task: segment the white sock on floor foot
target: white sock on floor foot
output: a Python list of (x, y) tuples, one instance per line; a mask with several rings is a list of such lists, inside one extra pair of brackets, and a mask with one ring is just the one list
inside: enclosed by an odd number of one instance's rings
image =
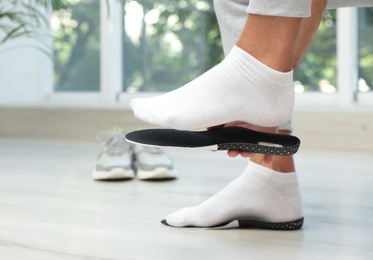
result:
[(204, 227), (209, 227), (221, 224), (242, 218), (250, 218), (262, 220), (268, 222), (285, 222), (297, 220), (303, 217), (303, 213), (302, 200), (300, 192), (296, 173), (280, 173), (250, 161), (248, 166), (242, 175), (237, 178), (221, 191), (203, 203), (195, 207), (184, 208), (174, 213), (167, 216), (166, 220), (169, 225), (177, 227), (189, 226)]
[(146, 122), (165, 127), (187, 130), (203, 128), (235, 121), (243, 121), (254, 125), (266, 127), (278, 126), (286, 122), (290, 119), (294, 103), (293, 72), (279, 72), (265, 65), (243, 50), (235, 46), (230, 53), (221, 63), (182, 87), (161, 96), (150, 98), (141, 98), (132, 100), (131, 105), (136, 117)]

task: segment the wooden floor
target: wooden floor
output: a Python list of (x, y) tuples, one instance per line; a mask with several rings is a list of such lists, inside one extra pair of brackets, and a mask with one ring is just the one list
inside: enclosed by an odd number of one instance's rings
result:
[(159, 222), (165, 215), (185, 206), (192, 206), (210, 197), (242, 172), (246, 164), (245, 159), (230, 159), (222, 152), (216, 153), (200, 150), (167, 150), (172, 156), (179, 171), (179, 177), (176, 181), (162, 182), (147, 182), (135, 180), (122, 182), (96, 182), (91, 180), (90, 175), (99, 145), (91, 143), (15, 140), (3, 140), (0, 144), (0, 259), (8, 260), (77, 259), (214, 259), (347, 259), (373, 259), (373, 154), (350, 154), (346, 152), (331, 152), (300, 151), (297, 155), (297, 163), (305, 204), (305, 225), (301, 231), (231, 230), (198, 230), (176, 229), (162, 227)]

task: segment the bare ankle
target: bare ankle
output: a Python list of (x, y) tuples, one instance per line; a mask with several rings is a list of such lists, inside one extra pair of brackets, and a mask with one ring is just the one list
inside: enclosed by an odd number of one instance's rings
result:
[(266, 159), (265, 161), (265, 155), (260, 154), (256, 154), (251, 157), (251, 161), (258, 164), (276, 171), (282, 173), (286, 173), (295, 172), (295, 168), (293, 158), (292, 156), (275, 156), (273, 160), (269, 162), (268, 163)]
[[(251, 157), (251, 161), (281, 173), (286, 173), (295, 172), (295, 166), (293, 156), (274, 156), (274, 159), (270, 161), (265, 160), (265, 155), (259, 154), (255, 154)], [(286, 131), (280, 130), (279, 133), (282, 134), (286, 134), (290, 135), (291, 133), (290, 131)]]
[(284, 72), (287, 72), (293, 69), (293, 61), (294, 49), (299, 28), (303, 19), (299, 18), (292, 18), (255, 15), (250, 14), (248, 18), (245, 26), (240, 38), (237, 43), (237, 46), (249, 53), (254, 57), (273, 69)]

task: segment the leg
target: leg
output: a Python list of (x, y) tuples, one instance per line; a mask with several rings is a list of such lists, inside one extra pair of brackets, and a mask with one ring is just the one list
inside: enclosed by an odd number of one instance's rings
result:
[[(166, 219), (167, 223), (172, 226), (214, 226), (234, 219), (246, 217), (257, 218), (270, 222), (282, 222), (297, 220), (303, 216), (302, 205), (302, 201), (297, 180), (293, 159), (291, 156), (286, 157), (276, 156), (272, 162), (266, 162), (264, 155), (254, 155), (244, 173), (220, 192), (205, 202), (195, 207), (185, 208), (173, 214), (168, 215)], [(296, 42), (295, 46), (296, 50), (294, 54), (294, 66), (298, 63), (302, 55), (306, 49), (320, 21), (322, 13), (325, 7), (326, 0), (313, 0), (312, 6), (313, 13), (312, 17), (303, 21), (300, 27), (299, 37)], [(284, 134), (291, 133), (288, 131), (283, 131)]]
[[(303, 20), (296, 43), (293, 64), (293, 69), (297, 69), (296, 68), (307, 49), (318, 27), (322, 17), (322, 14), (326, 7), (327, 0), (312, 0), (312, 16)], [(292, 156), (275, 156), (273, 161), (268, 162), (268, 160), (265, 160), (265, 156), (257, 154), (252, 156), (251, 160), (262, 165), (270, 168), (279, 172), (294, 172), (295, 168), (293, 158)], [(279, 133), (286, 134), (291, 134), (291, 131), (285, 130), (280, 130)], [(233, 156), (237, 154), (237, 152), (233, 152)]]
[(240, 38), (237, 43), (237, 46), (249, 53), (254, 57), (266, 65), (278, 71), (285, 72), (291, 71), (293, 67), (294, 51), (299, 29), (303, 19), (299, 18), (274, 17), (250, 14), (249, 16)]
[[(307, 0), (289, 2), (303, 3), (302, 8), (306, 10), (301, 14), (296, 10), (295, 14), (289, 13), (290, 17), (270, 16), (268, 15), (283, 15), (284, 4), (287, 1), (276, 1), (276, 8), (270, 9), (265, 4), (260, 8), (261, 3), (270, 1), (253, 1), (254, 6), (248, 19), (239, 40), (227, 57), (219, 64), (193, 81), (178, 89), (162, 96), (148, 99), (135, 99), (130, 103), (137, 117), (150, 123), (167, 127), (186, 130), (203, 128), (235, 121), (243, 121), (261, 127), (274, 128), (290, 119), (294, 102), (294, 93), (292, 79), (292, 62), (294, 54), (294, 48), (299, 28), (303, 18), (309, 14)], [(268, 14), (263, 13), (268, 10)]]

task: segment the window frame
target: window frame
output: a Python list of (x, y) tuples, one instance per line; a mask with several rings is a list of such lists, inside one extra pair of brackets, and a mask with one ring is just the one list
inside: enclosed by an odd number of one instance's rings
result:
[[(99, 92), (56, 92), (46, 93), (46, 99), (51, 103), (63, 103), (68, 106), (84, 105), (93, 107), (110, 106), (117, 105), (124, 108), (129, 108), (129, 103), (132, 98), (141, 97), (149, 97), (164, 93), (160, 92), (127, 93), (122, 91), (124, 78), (123, 71), (123, 57), (125, 58), (123, 43), (124, 32), (123, 7), (121, 2), (116, 0), (100, 0), (100, 25), (101, 29), (100, 72), (101, 79)], [(338, 108), (345, 107), (373, 105), (373, 92), (363, 93), (359, 93), (357, 89), (358, 77), (358, 8), (353, 7), (337, 9), (337, 67), (338, 71), (337, 78), (338, 89), (337, 93), (332, 94), (328, 94), (317, 92), (307, 92), (300, 94), (296, 94), (296, 109), (299, 107), (317, 106)], [(107, 2), (111, 6), (108, 10)]]

